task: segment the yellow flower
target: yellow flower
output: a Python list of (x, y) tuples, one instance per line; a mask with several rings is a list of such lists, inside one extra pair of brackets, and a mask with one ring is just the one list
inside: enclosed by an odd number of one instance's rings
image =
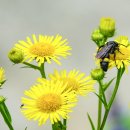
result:
[[(54, 80), (55, 81), (63, 81), (65, 85), (67, 83), (66, 89), (70, 89), (75, 91), (76, 94), (81, 95), (85, 95), (89, 93), (89, 92), (93, 92), (94, 90), (93, 86), (95, 82), (95, 81), (91, 79), (91, 76), (87, 76), (87, 78), (84, 73), (80, 73), (79, 71), (75, 70), (71, 70), (71, 71), (67, 73), (67, 71), (65, 70), (63, 70), (59, 72), (56, 69), (54, 73), (55, 74), (51, 74), (49, 75), (50, 79)], [(43, 79), (39, 79), (39, 82), (42, 82), (42, 80), (44, 81), (44, 79)]]
[(62, 36), (58, 35), (55, 37), (53, 36), (39, 35), (38, 40), (35, 35), (32, 35), (33, 41), (28, 37), (27, 36), (27, 41), (23, 41), (19, 40), (17, 44), (15, 44), (15, 47), (19, 49), (25, 54), (25, 59), (23, 60), (30, 60), (27, 62), (30, 62), (34, 60), (36, 60), (38, 62), (39, 66), (43, 63), (46, 62), (51, 63), (51, 60), (55, 61), (57, 64), (61, 64), (59, 60), (60, 60), (60, 56), (66, 58), (67, 55), (69, 55), (71, 54), (67, 51), (71, 50), (71, 47), (67, 46), (68, 42), (67, 43), (67, 39), (62, 40)]
[(68, 117), (68, 113), (72, 111), (71, 108), (75, 106), (75, 103), (77, 100), (76, 96), (73, 91), (67, 90), (65, 90), (67, 84), (63, 84), (65, 83), (59, 81), (55, 82), (51, 80), (44, 80), (45, 82), (32, 86), (30, 90), (25, 91), (25, 95), (29, 97), (26, 98), (22, 97), (22, 104), (25, 104), (22, 106), (22, 110), (21, 110), (26, 117), (30, 120), (30, 119), (37, 120), (39, 121), (39, 125), (40, 125), (44, 124), (50, 117), (50, 120), (52, 124), (59, 121), (61, 117), (65, 119), (69, 118)]
[(116, 50), (115, 53), (115, 57), (114, 55), (110, 55), (109, 62), (109, 66), (110, 68), (116, 66), (118, 69), (121, 68), (125, 67), (126, 70), (128, 67), (129, 64), (130, 66), (130, 43), (127, 36), (120, 36), (115, 39), (115, 40), (118, 44), (119, 42), (119, 50)]
[(0, 87), (5, 81), (5, 72), (3, 68), (1, 66), (0, 68)]

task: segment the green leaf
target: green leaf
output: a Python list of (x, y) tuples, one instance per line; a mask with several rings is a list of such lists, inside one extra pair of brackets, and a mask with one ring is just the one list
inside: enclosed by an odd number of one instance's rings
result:
[(101, 101), (101, 102), (105, 105), (103, 100), (101, 96), (96, 93), (95, 94)]
[(95, 127), (91, 118), (89, 114), (87, 113), (88, 118), (91, 125), (92, 130), (95, 130)]
[(22, 66), (24, 67), (19, 67), (22, 68), (32, 68), (29, 66)]
[(3, 117), (5, 122), (9, 128), (10, 130), (14, 130), (12, 125), (9, 119), (9, 118), (6, 113), (3, 106), (0, 106), (0, 111)]
[(24, 129), (27, 130), (27, 127)]
[(105, 84), (103, 89), (104, 89), (105, 92), (107, 89), (113, 81), (115, 78), (116, 77), (112, 78), (109, 82)]
[(5, 103), (3, 103), (3, 107), (7, 116), (8, 119), (11, 123), (12, 121), (11, 116), (9, 111)]

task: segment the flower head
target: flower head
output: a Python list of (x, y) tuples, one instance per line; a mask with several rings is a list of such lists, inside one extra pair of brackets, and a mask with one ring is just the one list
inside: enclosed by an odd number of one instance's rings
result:
[(99, 28), (102, 34), (107, 37), (112, 37), (114, 35), (115, 29), (115, 20), (109, 17), (103, 17), (102, 19), (101, 17)]
[(55, 61), (58, 64), (60, 64), (59, 60), (60, 58), (60, 56), (65, 58), (67, 55), (71, 55), (70, 54), (68, 51), (72, 49), (68, 46), (67, 45), (68, 43), (66, 39), (64, 39), (63, 41), (62, 36), (58, 35), (56, 37), (52, 36), (49, 36), (39, 35), (38, 40), (35, 35), (32, 35), (33, 39), (33, 41), (28, 37), (27, 36), (27, 41), (19, 41), (16, 45), (15, 43), (15, 47), (23, 51), (25, 56), (25, 59), (23, 60), (29, 60), (30, 63), (32, 60), (36, 60), (38, 62), (39, 66), (43, 63), (46, 62), (51, 63), (51, 60)]
[(120, 36), (115, 39), (115, 40), (118, 44), (119, 42), (119, 50), (117, 50), (115, 51), (115, 55), (110, 55), (109, 62), (109, 66), (110, 68), (116, 66), (118, 69), (121, 68), (125, 67), (127, 70), (128, 65), (130, 65), (130, 43), (127, 36)]
[[(80, 72), (76, 70), (72, 70), (69, 72), (68, 72), (65, 70), (63, 70), (59, 72), (56, 69), (54, 73), (55, 74), (51, 74), (49, 75), (50, 79), (54, 80), (55, 81), (63, 81), (65, 85), (66, 84), (67, 84), (66, 89), (66, 90), (69, 89), (74, 90), (76, 94), (81, 95), (85, 95), (90, 92), (93, 92), (94, 90), (93, 86), (95, 82), (95, 81), (91, 79), (91, 76), (87, 76), (87, 78), (84, 73), (80, 73)], [(39, 80), (41, 83), (43, 79), (39, 79)]]
[(22, 104), (24, 104), (23, 108), (22, 106), (22, 111), (25, 116), (29, 119), (38, 120), (40, 125), (44, 124), (47, 120), (49, 117), (52, 124), (59, 121), (61, 117), (65, 119), (68, 118), (68, 113), (72, 111), (71, 108), (75, 106), (75, 103), (77, 100), (76, 96), (73, 91), (70, 91), (70, 89), (66, 90), (66, 86), (67, 84), (62, 83), (64, 82), (58, 82), (60, 81), (55, 82), (51, 80), (45, 80), (42, 83), (32, 86), (30, 90), (25, 91), (25, 95), (29, 97), (25, 98), (22, 98)]
[(1, 66), (0, 69), (0, 88), (5, 81), (5, 72), (3, 68)]

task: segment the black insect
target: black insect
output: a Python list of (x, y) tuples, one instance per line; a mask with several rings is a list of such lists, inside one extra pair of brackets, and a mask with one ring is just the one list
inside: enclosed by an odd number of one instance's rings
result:
[(118, 50), (119, 52), (119, 44), (116, 42), (114, 41), (110, 41), (108, 42), (104, 45), (100, 47), (97, 53), (96, 58), (104, 59), (105, 58), (109, 58), (109, 54), (115, 54), (115, 50)]
[(114, 58), (115, 56), (115, 52), (117, 49), (120, 53), (119, 48), (119, 44), (117, 42), (113, 41), (110, 41), (108, 42), (104, 45), (100, 47), (97, 53), (96, 58), (101, 59), (103, 60), (100, 62), (100, 64), (101, 68), (105, 71), (109, 70), (108, 69), (109, 62), (104, 60), (105, 58), (109, 58), (110, 54), (114, 54)]
[(25, 105), (23, 104), (21, 104), (20, 107), (21, 108)]
[(100, 65), (104, 72), (105, 70), (105, 73), (108, 69), (108, 66), (109, 62), (108, 61), (104, 61), (104, 60), (100, 62)]

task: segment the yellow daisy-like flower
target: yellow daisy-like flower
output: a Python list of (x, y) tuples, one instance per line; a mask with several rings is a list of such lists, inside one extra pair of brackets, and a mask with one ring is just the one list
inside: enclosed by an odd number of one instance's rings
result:
[(118, 69), (121, 68), (125, 67), (127, 70), (128, 66), (129, 64), (130, 66), (130, 43), (127, 36), (120, 36), (115, 39), (115, 40), (118, 44), (119, 42), (119, 50), (116, 50), (115, 53), (115, 57), (114, 55), (110, 55), (109, 62), (109, 66), (110, 68), (116, 66)]
[(3, 68), (1, 66), (0, 69), (0, 87), (2, 85), (5, 80), (5, 72)]
[(25, 116), (30, 120), (30, 119), (37, 120), (39, 121), (39, 125), (40, 125), (44, 124), (50, 117), (50, 120), (52, 124), (59, 121), (61, 117), (65, 119), (69, 118), (68, 117), (68, 113), (72, 111), (71, 108), (75, 106), (75, 102), (77, 101), (76, 94), (75, 96), (74, 91), (66, 90), (66, 85), (68, 84), (63, 84), (65, 83), (59, 81), (55, 82), (51, 80), (44, 80), (45, 82), (32, 86), (30, 90), (25, 91), (25, 95), (29, 97), (26, 98), (22, 97), (22, 104), (24, 104), (21, 111), (22, 111)]
[(30, 60), (27, 62), (31, 62), (32, 60), (36, 60), (38, 62), (39, 66), (43, 63), (46, 62), (51, 63), (51, 60), (55, 61), (57, 64), (61, 64), (59, 60), (60, 60), (60, 56), (66, 58), (67, 55), (69, 55), (71, 54), (67, 51), (71, 50), (71, 47), (66, 45), (68, 44), (67, 39), (62, 40), (62, 36), (58, 35), (56, 37), (52, 36), (49, 36), (39, 35), (38, 40), (35, 35), (32, 35), (33, 41), (28, 37), (27, 36), (27, 41), (21, 41), (20, 39), (16, 45), (15, 43), (15, 47), (23, 51), (21, 52), (24, 52), (25, 56), (25, 60)]
[[(79, 71), (75, 70), (71, 70), (71, 71), (67, 73), (67, 71), (65, 70), (63, 70), (59, 72), (56, 69), (54, 73), (55, 74), (51, 74), (49, 75), (50, 79), (54, 80), (55, 81), (63, 81), (65, 85), (67, 82), (66, 90), (69, 89), (74, 90), (77, 95), (85, 95), (90, 92), (93, 92), (94, 90), (93, 86), (95, 82), (95, 81), (91, 79), (91, 76), (87, 76), (87, 78), (84, 73), (80, 73)], [(39, 81), (40, 82), (44, 82), (44, 79), (40, 78)]]

